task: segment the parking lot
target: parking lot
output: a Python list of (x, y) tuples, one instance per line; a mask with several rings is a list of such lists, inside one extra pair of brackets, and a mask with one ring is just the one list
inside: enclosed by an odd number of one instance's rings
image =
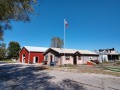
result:
[(92, 74), (87, 73), (75, 72), (67, 72), (62, 70), (58, 70), (54, 69), (55, 67), (52, 69), (47, 69), (45, 70), (39, 69), (43, 66), (39, 65), (35, 65), (19, 64), (1, 63), (0, 64), (0, 90), (119, 90), (120, 88), (120, 77), (113, 76), (109, 75), (99, 74), (90, 73)]

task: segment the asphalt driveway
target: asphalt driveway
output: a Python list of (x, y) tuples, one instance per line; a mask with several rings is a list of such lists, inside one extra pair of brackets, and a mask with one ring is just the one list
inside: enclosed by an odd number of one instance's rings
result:
[(42, 70), (38, 69), (42, 66), (36, 65), (18, 64), (0, 63), (0, 90), (120, 90), (120, 77), (117, 77), (108, 75), (90, 74), (85, 73), (69, 72), (54, 70)]

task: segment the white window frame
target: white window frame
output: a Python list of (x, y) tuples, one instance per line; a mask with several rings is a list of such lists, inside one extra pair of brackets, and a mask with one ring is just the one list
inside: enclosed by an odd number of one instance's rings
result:
[(70, 60), (70, 56), (65, 56), (66, 61), (67, 60)]

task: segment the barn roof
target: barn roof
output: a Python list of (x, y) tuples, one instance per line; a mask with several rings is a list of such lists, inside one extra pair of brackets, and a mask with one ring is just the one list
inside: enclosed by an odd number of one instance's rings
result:
[(72, 49), (68, 49), (56, 48), (49, 48), (59, 53), (63, 53), (74, 54), (76, 52), (78, 52), (82, 54), (92, 54), (99, 55), (96, 53), (88, 50), (84, 50)]
[(24, 49), (25, 47), (28, 51), (33, 52), (44, 52), (49, 48), (45, 47), (40, 47), (28, 46), (24, 46)]

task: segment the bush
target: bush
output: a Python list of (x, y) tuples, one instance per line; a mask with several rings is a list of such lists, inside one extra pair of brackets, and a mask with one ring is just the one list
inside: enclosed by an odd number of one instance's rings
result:
[(68, 64), (64, 64), (65, 67), (72, 67), (76, 65)]
[(47, 62), (49, 61), (43, 60), (43, 65), (47, 65)]
[(101, 63), (97, 60), (90, 60), (90, 61), (95, 63), (97, 64)]

